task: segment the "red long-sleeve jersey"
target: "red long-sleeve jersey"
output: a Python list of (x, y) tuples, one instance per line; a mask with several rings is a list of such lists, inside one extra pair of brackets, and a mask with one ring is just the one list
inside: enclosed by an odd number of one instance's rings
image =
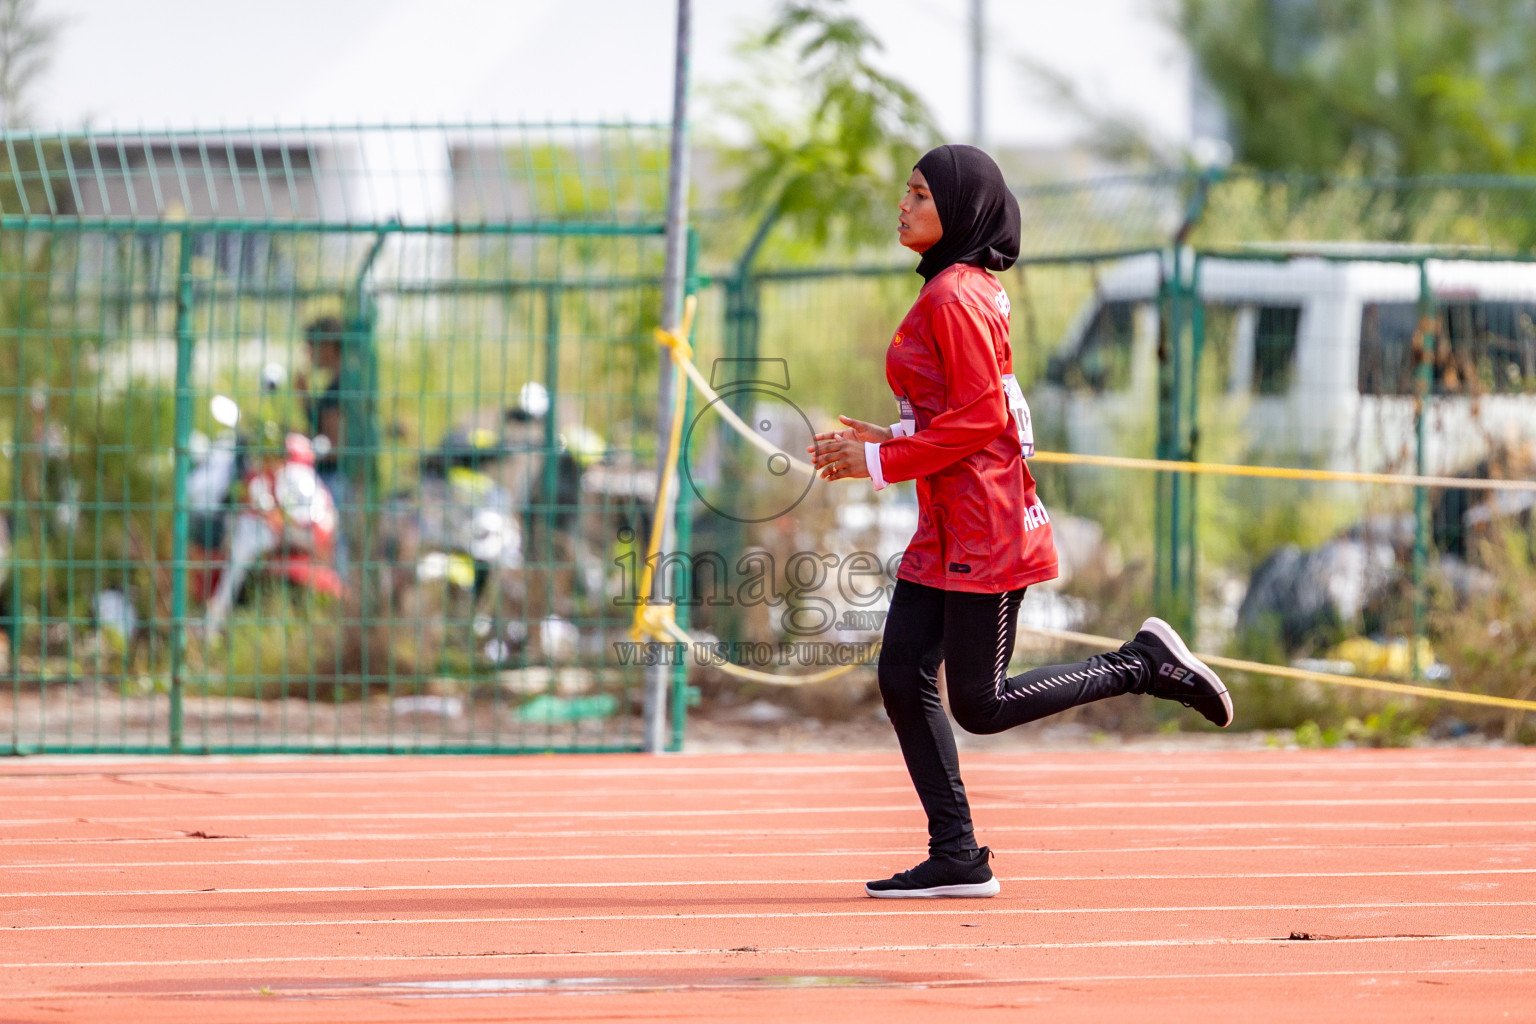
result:
[(1008, 299), (1000, 284), (985, 269), (956, 263), (926, 283), (887, 349), (885, 376), (899, 403), (910, 403), (910, 428), (869, 454), (875, 484), (916, 479), (920, 522), (902, 561), (898, 577), (944, 590), (995, 594), (1055, 578), (1059, 572), (1050, 523), (1020, 449), (1018, 431), (1008, 407), (1000, 376), (1012, 372)]

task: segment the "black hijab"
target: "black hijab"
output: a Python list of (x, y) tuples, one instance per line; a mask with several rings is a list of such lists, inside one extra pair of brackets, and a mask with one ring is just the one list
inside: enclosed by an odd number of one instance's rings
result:
[(996, 272), (1009, 269), (1019, 257), (1021, 231), (1019, 207), (996, 164), (984, 151), (969, 145), (944, 145), (929, 151), (915, 164), (926, 180), (937, 209), (943, 231), (942, 238), (922, 255), (916, 272), (929, 282), (947, 267), (959, 263), (974, 264)]

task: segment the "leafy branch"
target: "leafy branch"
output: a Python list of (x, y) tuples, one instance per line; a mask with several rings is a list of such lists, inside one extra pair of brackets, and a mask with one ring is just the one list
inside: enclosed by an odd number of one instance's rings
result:
[(764, 97), (766, 74), (750, 87), (739, 88), (725, 110), (746, 128), (750, 142), (727, 152), (728, 160), (743, 170), (735, 198), (738, 208), (754, 211), (761, 225), (783, 220), (821, 246), (835, 236), (855, 245), (886, 235), (900, 183), (923, 150), (939, 138), (928, 108), (908, 85), (878, 69), (871, 60), (882, 46), (866, 25), (847, 11), (845, 0), (790, 0), (780, 8), (773, 24), (745, 47), (748, 57), (781, 57), (793, 61), (793, 76), (787, 84), (798, 102), (788, 114)]

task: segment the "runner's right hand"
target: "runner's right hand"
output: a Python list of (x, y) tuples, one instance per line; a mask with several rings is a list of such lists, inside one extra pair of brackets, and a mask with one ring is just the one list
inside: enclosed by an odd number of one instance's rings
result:
[[(835, 438), (846, 438), (867, 443), (881, 443), (891, 440), (893, 436), (888, 427), (862, 421), (840, 415), (838, 420), (849, 428), (833, 432), (817, 433), (814, 438), (818, 442), (831, 440)], [(807, 452), (814, 453), (815, 446), (807, 447)]]

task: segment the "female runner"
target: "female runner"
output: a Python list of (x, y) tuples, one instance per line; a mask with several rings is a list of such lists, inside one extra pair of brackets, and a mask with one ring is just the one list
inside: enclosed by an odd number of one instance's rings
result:
[(1018, 423), (1010, 413), (1011, 357), (1008, 297), (990, 271), (1005, 271), (1018, 259), (1020, 210), (994, 161), (978, 148), (949, 144), (930, 151), (916, 164), (899, 207), (899, 241), (922, 257), (916, 270), (926, 282), (886, 351), (886, 378), (897, 398), (901, 422), (888, 427), (839, 416), (846, 429), (815, 435), (814, 464), (825, 480), (869, 478), (877, 490), (897, 481), (916, 479), (920, 524), (903, 557), (885, 625), (877, 676), (882, 698), (928, 821), (929, 857), (914, 868), (866, 885), (867, 895), (885, 898), (990, 897), (1000, 890), (988, 864), (992, 852), (976, 843), (953, 736), (935, 684), (943, 662), (954, 721), (971, 733), (991, 734), (1095, 700), (1127, 693), (1147, 693), (1182, 702), (1222, 728), (1232, 721), (1232, 704), (1220, 677), (1194, 656), (1171, 626), (1154, 616), (1122, 647), (1080, 663), (1042, 668), (1008, 678), (1019, 606), (1027, 586), (1058, 576), (1050, 523), (1022, 454)]

